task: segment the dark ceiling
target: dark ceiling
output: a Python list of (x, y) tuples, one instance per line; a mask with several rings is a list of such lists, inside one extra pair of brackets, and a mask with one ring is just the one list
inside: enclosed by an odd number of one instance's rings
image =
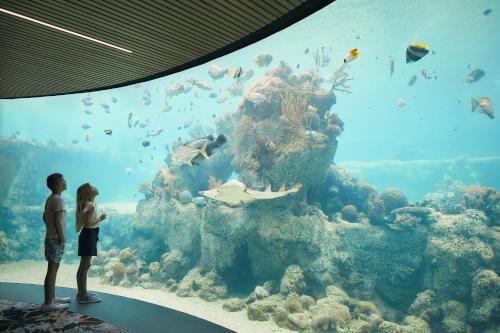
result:
[(128, 53), (16, 17), (0, 11), (0, 98), (11, 98), (43, 96), (92, 91), (122, 86), (164, 76), (204, 63), (257, 41), (292, 24), (329, 4), (335, 0), (187, 0), (183, 1), (159, 0), (108, 0), (1, 0), (1, 8), (128, 49), (133, 53)]

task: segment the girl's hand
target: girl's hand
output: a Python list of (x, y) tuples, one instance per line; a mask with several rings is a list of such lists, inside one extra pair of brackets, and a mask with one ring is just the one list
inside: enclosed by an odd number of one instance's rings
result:
[(100, 215), (99, 219), (102, 221), (107, 218), (107, 215), (104, 213)]

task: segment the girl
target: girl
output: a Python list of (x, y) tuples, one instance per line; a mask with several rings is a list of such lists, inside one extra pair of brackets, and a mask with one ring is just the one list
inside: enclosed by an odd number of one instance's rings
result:
[(106, 214), (102, 214), (97, 218), (94, 200), (99, 193), (98, 189), (87, 182), (79, 187), (77, 191), (76, 210), (76, 231), (80, 233), (78, 241), (78, 254), (81, 258), (81, 260), (77, 274), (77, 278), (78, 292), (76, 297), (77, 303), (96, 303), (101, 301), (101, 298), (94, 294), (87, 291), (87, 274), (91, 264), (91, 257), (97, 255), (97, 245), (100, 222), (107, 218)]

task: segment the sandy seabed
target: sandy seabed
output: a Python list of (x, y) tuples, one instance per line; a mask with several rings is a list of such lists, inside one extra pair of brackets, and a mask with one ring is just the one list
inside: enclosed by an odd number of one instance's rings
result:
[[(126, 288), (104, 284), (101, 284), (98, 278), (88, 277), (88, 288), (94, 291), (122, 296), (132, 298), (166, 307), (192, 315), (242, 333), (269, 333), (292, 332), (292, 331), (278, 327), (272, 320), (264, 322), (250, 321), (248, 318), (245, 310), (234, 312), (227, 312), (222, 307), (223, 301), (207, 302), (199, 298), (191, 297), (185, 298), (179, 297), (173, 293), (162, 290), (145, 289), (141, 287)], [(46, 262), (30, 261), (23, 261), (0, 265), (0, 282), (24, 283), (37, 284), (42, 285), (45, 276), (46, 268)], [(79, 264), (74, 264), (62, 263), (59, 270), (57, 278), (57, 286), (72, 288), (76, 288), (76, 279), (75, 275)], [(40, 298), (42, 301), (42, 294)]]

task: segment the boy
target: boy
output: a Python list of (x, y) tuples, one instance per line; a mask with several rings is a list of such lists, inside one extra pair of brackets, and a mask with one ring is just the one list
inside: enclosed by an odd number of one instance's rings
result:
[(41, 307), (41, 311), (46, 311), (63, 310), (69, 308), (70, 297), (55, 297), (55, 285), (58, 268), (64, 252), (66, 229), (66, 219), (65, 221), (66, 210), (63, 198), (61, 197), (61, 193), (67, 189), (66, 181), (61, 173), (55, 173), (47, 176), (47, 187), (53, 192), (46, 200), (43, 218), (46, 226), (45, 249), (45, 257), (48, 262), (48, 266), (44, 284), (45, 300)]

